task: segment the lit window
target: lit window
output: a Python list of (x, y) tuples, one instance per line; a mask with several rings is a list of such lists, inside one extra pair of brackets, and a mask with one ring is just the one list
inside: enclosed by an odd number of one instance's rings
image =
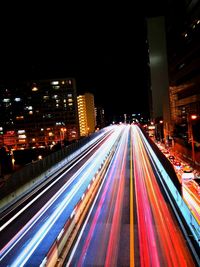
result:
[(23, 120), (24, 118), (24, 116), (18, 116), (17, 115), (16, 120)]
[(25, 139), (26, 137), (26, 135), (24, 134), (20, 135), (18, 135), (18, 138), (21, 139)]
[(51, 85), (58, 85), (59, 83), (59, 81), (53, 81), (52, 80)]
[(19, 102), (21, 101), (21, 98), (17, 97), (14, 99), (14, 101)]
[(2, 102), (6, 103), (10, 102), (10, 99), (8, 98), (6, 98), (2, 100), (4, 101)]
[(18, 134), (21, 134), (25, 133), (25, 130), (18, 130)]
[(27, 106), (26, 105), (25, 110), (32, 110), (34, 108), (31, 106)]
[(35, 85), (32, 89), (32, 91), (38, 91), (38, 89)]
[[(25, 143), (27, 141), (24, 139), (19, 139), (20, 144), (21, 143)], [(25, 148), (20, 148), (23, 150)]]

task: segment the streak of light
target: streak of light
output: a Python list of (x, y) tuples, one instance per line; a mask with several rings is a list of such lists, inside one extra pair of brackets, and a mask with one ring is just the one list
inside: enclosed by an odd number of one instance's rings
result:
[(136, 194), (137, 214), (138, 218), (139, 245), (140, 252), (141, 266), (159, 266), (159, 257), (158, 252), (156, 248), (156, 240), (153, 226), (154, 224), (150, 206), (148, 196), (146, 189), (144, 177), (141, 164), (142, 164), (142, 159), (139, 146), (140, 138), (137, 132), (135, 127), (132, 127), (133, 131), (134, 145), (133, 149), (134, 169), (135, 184)]
[(133, 206), (133, 158), (132, 140), (132, 136), (131, 134), (131, 138), (130, 145), (131, 143), (130, 152), (130, 267), (134, 267), (134, 223)]
[[(90, 224), (90, 228), (87, 235), (85, 242), (84, 240), (84, 245), (82, 249), (79, 258), (76, 260), (78, 261), (77, 266), (83, 266), (84, 264), (85, 258), (88, 251), (90, 244), (91, 246), (91, 241), (94, 235), (98, 220), (100, 216), (102, 211), (102, 207), (104, 204), (108, 194), (110, 188), (110, 184), (112, 184), (112, 180), (115, 179), (116, 166), (120, 165), (118, 164), (125, 164), (123, 163), (125, 162), (121, 163), (121, 160), (117, 160), (120, 156), (120, 151), (122, 150), (118, 149), (115, 154), (110, 165), (111, 167), (104, 177), (105, 185), (103, 188), (103, 192), (101, 193), (97, 208), (95, 208), (95, 213)], [(81, 237), (89, 219), (89, 216), (88, 216), (80, 235), (79, 236), (74, 248), (67, 263), (67, 266), (71, 266), (71, 262), (78, 246), (81, 239)], [(121, 149), (125, 146), (123, 146), (123, 141), (120, 141), (120, 145)], [(92, 211), (93, 210), (90, 210), (90, 215)], [(117, 178), (121, 180), (121, 177)], [(106, 255), (110, 256), (110, 253)], [(125, 156), (123, 153), (124, 157), (125, 161)], [(91, 207), (94, 208), (94, 205)]]
[[(37, 233), (33, 233), (32, 238), (28, 242), (24, 248), (20, 250), (20, 252), (17, 257), (18, 258), (13, 259), (13, 266), (18, 266), (25, 263), (31, 256), (40, 243), (44, 238), (56, 221), (75, 195), (80, 189), (80, 187), (86, 183), (86, 179), (89, 180), (91, 172), (91, 180), (93, 177), (92, 172), (96, 171), (99, 167), (99, 165), (102, 161), (102, 159), (108, 152), (112, 147), (119, 135), (121, 130), (117, 131), (102, 145), (102, 147), (96, 152), (95, 161), (94, 163), (93, 157), (91, 160), (88, 160), (88, 166), (84, 173), (71, 190), (63, 201), (58, 205), (54, 211), (41, 226)], [(7, 254), (19, 241), (41, 217), (44, 213), (53, 203), (64, 191), (67, 188), (68, 184), (67, 182), (54, 196), (51, 200), (48, 201), (44, 208), (39, 211), (16, 235), (0, 252), (2, 256), (1, 261)], [(89, 162), (92, 162), (92, 167), (94, 168), (89, 167)], [(72, 180), (77, 176), (76, 172)]]
[[(21, 209), (12, 217), (5, 223), (1, 226), (0, 227), (0, 232), (4, 229), (11, 223), (20, 215), (28, 208), (38, 199), (46, 192), (56, 183), (72, 169), (76, 165), (86, 156), (91, 152), (89, 151), (87, 152), (73, 164), (63, 173), (56, 179), (55, 180), (51, 182), (51, 184), (44, 188), (42, 192), (41, 192), (34, 198)], [(79, 172), (81, 172), (84, 167), (86, 163), (79, 169)], [(93, 147), (95, 147), (99, 144), (97, 144)]]
[[(150, 208), (144, 207), (150, 212), (148, 213), (145, 212), (145, 218), (149, 224), (148, 226), (149, 228), (151, 223), (152, 232), (148, 233), (149, 229), (145, 228), (140, 230), (142, 231), (146, 230), (145, 233), (147, 235), (142, 237), (147, 239), (145, 240), (140, 240), (142, 252), (141, 266), (160, 266), (164, 261), (167, 266), (195, 266), (191, 256), (190, 252), (185, 243), (183, 236), (180, 231), (176, 222), (172, 217), (172, 213), (167, 203), (162, 194), (151, 166), (149, 157), (146, 152), (140, 135), (135, 130), (135, 134), (137, 149), (136, 151), (139, 155), (139, 159), (135, 162), (137, 167), (140, 171), (141, 175), (136, 177), (137, 183), (137, 194), (140, 193), (140, 199), (138, 198), (139, 202), (143, 202), (145, 195), (147, 196), (145, 203)], [(142, 184), (141, 179), (145, 185), (144, 188), (146, 188), (146, 194), (144, 190), (138, 188)], [(151, 254), (157, 253), (157, 260), (155, 261)], [(148, 242), (146, 248), (149, 252), (144, 251), (144, 242)], [(148, 216), (150, 216), (150, 220), (148, 220)], [(140, 212), (139, 207), (137, 212)], [(149, 233), (150, 234), (149, 239), (148, 237)], [(138, 165), (138, 160), (140, 162)]]
[[(88, 234), (87, 239), (84, 246), (83, 251), (79, 259), (79, 264), (78, 262), (77, 266), (83, 266), (83, 264), (84, 256), (89, 246), (94, 230), (96, 223), (101, 211), (101, 208), (106, 197), (107, 192), (109, 187), (110, 182), (112, 178), (112, 175), (108, 176), (110, 177), (108, 179), (107, 177), (108, 169), (105, 175), (98, 191), (91, 207), (88, 213), (87, 217), (84, 222), (83, 226), (80, 232), (76, 242), (70, 254), (70, 256), (66, 264), (66, 267), (67, 267), (71, 266), (71, 262), (74, 255), (81, 239), (84, 231), (86, 227), (92, 212), (99, 196), (105, 182), (106, 182), (103, 193), (101, 196), (100, 202), (97, 209), (94, 217), (91, 224), (90, 230)], [(114, 164), (113, 165), (111, 161), (112, 168), (111, 172), (113, 172), (115, 167)]]
[(124, 146), (123, 153), (123, 158), (122, 158), (119, 178), (119, 182), (116, 200), (115, 204), (114, 213), (112, 220), (111, 229), (109, 239), (109, 241), (106, 254), (105, 266), (109, 267), (112, 266), (116, 266), (118, 251), (119, 241), (119, 237), (121, 222), (122, 209), (122, 205), (124, 193), (125, 175), (126, 165), (127, 159), (126, 161), (127, 155), (127, 141), (128, 135), (127, 130), (129, 130), (129, 126), (126, 129), (126, 138), (123, 142)]
[(198, 196), (192, 192), (189, 187), (183, 184), (182, 192), (183, 194), (183, 198), (187, 204), (194, 216), (198, 223), (200, 224), (200, 199), (196, 197)]

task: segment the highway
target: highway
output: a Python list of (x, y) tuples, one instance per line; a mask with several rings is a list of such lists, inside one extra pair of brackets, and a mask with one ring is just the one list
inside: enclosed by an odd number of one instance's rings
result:
[(191, 243), (185, 233), (178, 214), (171, 205), (170, 193), (163, 188), (160, 180), (160, 175), (155, 166), (156, 162), (151, 154), (144, 135), (137, 125), (118, 125), (101, 138), (71, 166), (53, 179), (43, 188), (34, 195), (20, 203), (6, 214), (6, 212), (1, 216), (0, 235), (0, 266), (106, 266), (200, 266), (197, 249), (191, 249)]
[(143, 143), (141, 132), (135, 127), (133, 127), (133, 139), (135, 140), (133, 144), (134, 171), (136, 200), (139, 238), (139, 247), (142, 257), (140, 258), (141, 266), (196, 266), (191, 256), (191, 253), (187, 247), (187, 243), (182, 233), (179, 228), (177, 221), (173, 213), (168, 200), (163, 194), (163, 190), (159, 187), (158, 180), (152, 168), (150, 160)]
[(82, 230), (69, 257), (64, 264), (67, 266), (196, 266), (187, 243), (181, 231), (167, 199), (160, 188), (141, 137), (141, 133), (135, 125), (124, 132), (114, 157), (106, 174), (104, 183), (94, 204), (91, 208)]
[[(67, 171), (62, 174), (62, 177), (58, 177), (54, 187), (50, 186), (48, 192), (44, 187), (45, 194), (40, 193), (41, 197), (30, 200), (31, 204), (27, 209), (22, 208), (23, 212), (15, 218), (15, 214), (9, 219), (10, 223), (5, 222), (1, 227), (1, 237), (0, 266), (5, 266), (9, 265), (16, 266), (39, 266), (42, 262), (49, 250), (61, 231), (66, 221), (72, 217), (76, 205), (83, 195), (89, 186), (93, 178), (98, 171), (103, 161), (112, 148), (118, 137), (121, 130), (120, 129), (107, 138), (103, 140), (100, 147), (93, 149), (94, 151), (90, 152), (90, 157), (85, 155), (84, 154), (82, 165), (79, 161), (79, 168), (69, 172)], [(85, 156), (87, 160), (85, 162)]]

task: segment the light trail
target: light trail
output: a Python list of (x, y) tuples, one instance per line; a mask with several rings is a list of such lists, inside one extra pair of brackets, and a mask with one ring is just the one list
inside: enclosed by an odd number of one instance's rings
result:
[(134, 207), (133, 198), (133, 148), (132, 141), (133, 143), (132, 137), (132, 133), (131, 131), (130, 144), (130, 267), (134, 267), (134, 220), (133, 205)]
[[(127, 149), (127, 141), (129, 129), (127, 127), (126, 131), (121, 138), (119, 146), (107, 172), (105, 176), (105, 183), (101, 190), (102, 190), (101, 195), (99, 195), (99, 199), (95, 206), (93, 206), (94, 210), (89, 213), (93, 217), (87, 218), (87, 222), (84, 226), (84, 231), (81, 232), (81, 235), (75, 245), (75, 247), (67, 263), (67, 267), (73, 265), (80, 266), (84, 266), (89, 261), (91, 265), (116, 266), (118, 252), (119, 238), (119, 229), (121, 225), (122, 200), (124, 191), (124, 181), (125, 177), (124, 173), (125, 169), (124, 165), (126, 161)], [(95, 259), (92, 262), (90, 248), (94, 248), (94, 240), (98, 242), (98, 247), (101, 247), (101, 250), (97, 249), (92, 255)], [(85, 237), (81, 236), (86, 232)], [(99, 230), (100, 224), (102, 226)], [(82, 246), (83, 239), (84, 241)]]
[(118, 178), (117, 177), (114, 179), (119, 179), (118, 186), (117, 195), (115, 204), (114, 209), (114, 213), (112, 218), (111, 229), (109, 239), (109, 243), (108, 243), (106, 256), (105, 265), (107, 267), (113, 266), (117, 266), (117, 260), (119, 245), (119, 236), (121, 223), (122, 205), (123, 198), (124, 194), (125, 174), (127, 159), (128, 136), (129, 127), (126, 127), (126, 132), (124, 133), (123, 140), (122, 138), (124, 148), (123, 151), (123, 156), (121, 162), (120, 174)]
[[(3, 230), (19, 216), (34, 203), (38, 199), (46, 192), (56, 183), (72, 169), (76, 165), (86, 156), (90, 153), (90, 150), (89, 150), (73, 164), (64, 172), (56, 179), (51, 182), (51, 184), (46, 187), (35, 197), (21, 209), (12, 217), (8, 220), (1, 226), (0, 227), (0, 233)], [(85, 164), (77, 171), (81, 172), (85, 165)], [(99, 145), (97, 144), (92, 148), (94, 148)], [(103, 134), (102, 134), (98, 137), (100, 138)], [(12, 212), (12, 209), (9, 211)], [(95, 140), (93, 141), (96, 141), (96, 137)], [(0, 218), (3, 219), (3, 218), (4, 217)]]
[[(140, 154), (140, 164), (136, 160), (135, 163), (137, 168), (140, 169), (141, 174), (137, 179), (137, 186), (138, 194), (143, 190), (138, 188), (139, 184), (138, 180), (144, 179), (145, 186), (147, 190), (144, 195), (145, 190), (140, 196), (140, 199), (137, 200), (138, 206), (138, 213), (142, 212), (141, 211), (139, 206), (142, 199), (146, 194), (149, 198), (145, 200), (145, 203), (149, 205), (149, 214), (144, 211), (145, 215), (145, 221), (149, 215), (150, 217), (147, 223), (152, 224), (152, 226), (148, 225), (148, 228), (153, 228), (152, 230), (151, 238), (148, 239), (148, 229), (143, 229), (140, 226), (140, 232), (145, 230), (147, 237), (141, 233), (140, 234), (141, 251), (142, 259), (141, 266), (178, 266), (195, 266), (193, 259), (178, 225), (172, 216), (172, 212), (171, 209), (164, 198), (161, 192), (151, 166), (149, 158), (144, 147), (143, 143), (141, 139), (141, 133), (139, 134), (136, 127), (134, 128), (135, 144), (137, 153)], [(151, 253), (157, 253), (156, 262)], [(150, 252), (146, 252), (144, 248), (144, 243), (146, 243), (146, 248)], [(152, 246), (151, 241), (153, 244)]]
[(192, 183), (194, 181), (189, 181), (187, 182), (183, 182), (182, 185), (182, 192), (184, 201), (185, 201), (193, 214), (198, 223), (199, 225), (200, 223), (200, 199), (197, 192), (192, 190), (194, 190)]
[[(25, 264), (29, 259), (41, 242), (42, 241), (66, 208), (71, 202), (75, 195), (80, 199), (82, 196), (82, 192), (80, 198), (78, 196), (78, 192), (81, 192), (80, 188), (84, 185), (85, 189), (102, 163), (102, 160), (105, 156), (110, 150), (117, 139), (121, 130), (119, 129), (102, 145), (101, 149), (96, 151), (93, 158), (87, 161), (81, 169), (81, 170), (76, 173), (69, 182), (64, 185), (51, 200), (49, 200), (45, 207), (38, 212), (26, 226), (24, 226), (18, 234), (0, 251), (1, 259), (0, 257), (1, 262), (6, 256), (19, 242), (23, 238), (25, 238), (26, 234), (29, 233), (35, 224), (40, 221), (41, 223), (41, 218), (54, 203), (65, 191), (71, 183), (75, 181), (76, 177), (80, 176), (82, 170), (84, 169), (84, 173), (79, 179), (64, 199), (56, 207), (51, 215), (46, 217), (46, 218), (39, 228), (32, 236), (26, 243), (25, 247), (20, 249), (20, 252), (18, 253), (16, 258), (11, 259), (13, 266), (20, 266)], [(90, 165), (92, 161), (92, 169)]]

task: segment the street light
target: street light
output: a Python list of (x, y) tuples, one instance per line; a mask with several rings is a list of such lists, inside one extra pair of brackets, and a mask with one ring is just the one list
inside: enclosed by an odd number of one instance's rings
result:
[(192, 159), (194, 165), (195, 163), (195, 154), (194, 141), (193, 130), (192, 125), (192, 121), (197, 119), (197, 115), (193, 114), (193, 115), (188, 116), (188, 130), (189, 140), (191, 140), (192, 152)]
[(65, 132), (68, 130), (65, 128), (61, 128), (60, 131), (60, 136), (61, 148), (63, 145), (63, 141), (65, 137)]

